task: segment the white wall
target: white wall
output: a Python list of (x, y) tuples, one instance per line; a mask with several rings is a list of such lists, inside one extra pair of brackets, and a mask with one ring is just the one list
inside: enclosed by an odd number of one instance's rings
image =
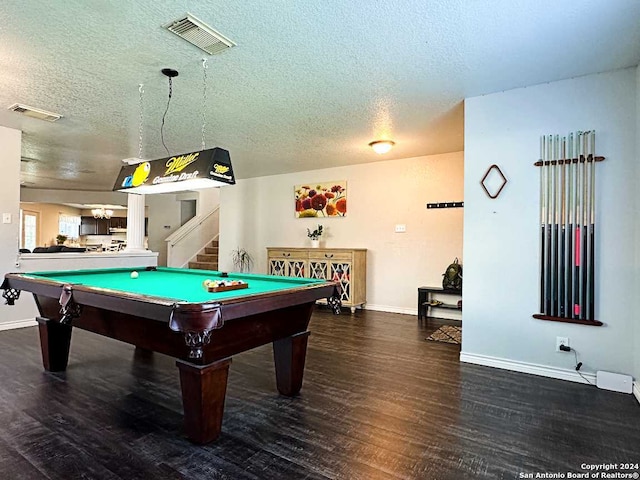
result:
[(121, 192), (68, 190), (35, 189), (31, 188), (20, 188), (20, 200), (23, 202), (30, 202), (53, 203), (59, 204), (68, 203), (93, 204), (98, 204), (127, 205), (127, 194)]
[[(467, 99), (465, 105), (465, 186), (464, 239), (465, 271), (462, 358), (467, 360), (475, 355), (568, 369), (575, 375), (573, 355), (555, 352), (556, 335), (569, 337), (571, 346), (577, 349), (585, 371), (604, 370), (632, 374), (633, 360), (633, 325), (637, 320), (637, 270), (634, 261), (638, 240), (636, 229), (638, 185), (636, 146), (636, 69), (626, 69)], [(596, 129), (596, 153), (607, 158), (597, 165), (596, 318), (604, 322), (606, 326), (596, 327), (535, 320), (530, 315), (538, 313), (539, 283), (539, 171), (533, 164), (539, 157), (539, 137), (544, 134), (566, 134), (571, 131)], [(495, 162), (510, 181), (497, 200), (490, 200), (478, 184), (486, 169)]]
[(166, 267), (167, 248), (165, 240), (168, 236), (180, 227), (181, 211), (181, 202), (176, 198), (176, 194), (158, 194), (154, 195), (146, 195), (145, 200), (148, 210), (148, 248), (153, 251), (158, 253), (158, 265)]
[[(426, 210), (426, 202), (463, 201), (463, 153), (448, 154), (372, 163), (241, 180), (235, 186), (221, 187), (220, 192), (220, 270), (232, 269), (231, 251), (238, 247), (246, 248), (256, 261), (253, 271), (266, 273), (266, 247), (298, 247), (311, 246), (305, 230), (321, 223), (327, 232), (323, 237), (326, 247), (367, 248), (367, 307), (414, 314), (417, 310), (417, 287), (424, 285), (441, 286), (442, 274), (455, 257), (462, 259), (462, 208)], [(347, 216), (343, 218), (294, 218), (294, 185), (347, 180), (348, 204)], [(406, 224), (407, 233), (394, 233), (395, 224)]]
[[(5, 273), (17, 271), (16, 265), (18, 252), (19, 236), (20, 173), (21, 145), (21, 131), (0, 126), (0, 165), (2, 165), (2, 174), (0, 178), (0, 213), (10, 213), (12, 222), (8, 224), (0, 223), (0, 274), (3, 280)], [(4, 305), (4, 299), (0, 297), (0, 330), (13, 322), (27, 318), (35, 318), (37, 312), (34, 301), (24, 302), (19, 301), (13, 306)]]
[(206, 189), (195, 190), (197, 194), (196, 215), (203, 215), (209, 212), (215, 208), (220, 204), (220, 188), (208, 188)]

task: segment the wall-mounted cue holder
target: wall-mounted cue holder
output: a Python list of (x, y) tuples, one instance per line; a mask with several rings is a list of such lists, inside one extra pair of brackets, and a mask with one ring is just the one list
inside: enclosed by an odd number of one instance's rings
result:
[(605, 160), (605, 157), (600, 156), (592, 157), (591, 155), (587, 157), (581, 156), (578, 158), (567, 159), (551, 160), (539, 160), (533, 164), (536, 166), (560, 165), (574, 163), (593, 162), (595, 157), (595, 162), (600, 162)]
[(438, 203), (427, 203), (426, 206), (427, 209), (444, 208), (459, 208), (464, 207), (464, 202), (442, 202)]
[(540, 160), (534, 163), (540, 170), (540, 312), (532, 316), (537, 319), (597, 326), (604, 325), (601, 321), (595, 320), (596, 276), (596, 163), (605, 159), (595, 155), (595, 131), (570, 133), (567, 137), (552, 135), (540, 137)]

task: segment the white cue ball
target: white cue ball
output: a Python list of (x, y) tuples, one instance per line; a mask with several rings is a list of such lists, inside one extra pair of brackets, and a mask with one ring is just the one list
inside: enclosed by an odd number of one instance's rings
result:
[(132, 271), (130, 275), (132, 279), (134, 279), (138, 278), (139, 275), (137, 271)]

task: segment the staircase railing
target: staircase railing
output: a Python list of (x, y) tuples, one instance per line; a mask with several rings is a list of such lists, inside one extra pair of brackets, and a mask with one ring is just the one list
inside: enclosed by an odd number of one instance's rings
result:
[(201, 250), (211, 242), (219, 237), (219, 205), (216, 208), (204, 214), (195, 216), (164, 240), (167, 242), (167, 267), (183, 268), (187, 266), (189, 262), (193, 260)]

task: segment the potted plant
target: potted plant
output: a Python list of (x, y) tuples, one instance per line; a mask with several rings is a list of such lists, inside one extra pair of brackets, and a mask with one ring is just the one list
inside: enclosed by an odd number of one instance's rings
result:
[(253, 263), (253, 259), (249, 253), (243, 248), (239, 247), (232, 251), (232, 258), (234, 266), (237, 271), (241, 273), (250, 272)]
[(318, 248), (319, 246), (319, 239), (323, 232), (323, 226), (319, 224), (318, 224), (317, 228), (312, 231), (311, 230), (307, 228), (307, 232), (308, 236), (311, 240), (312, 247), (314, 248)]
[(56, 241), (58, 245), (63, 245), (65, 241), (66, 241), (68, 237), (66, 235), (60, 234), (56, 236)]

